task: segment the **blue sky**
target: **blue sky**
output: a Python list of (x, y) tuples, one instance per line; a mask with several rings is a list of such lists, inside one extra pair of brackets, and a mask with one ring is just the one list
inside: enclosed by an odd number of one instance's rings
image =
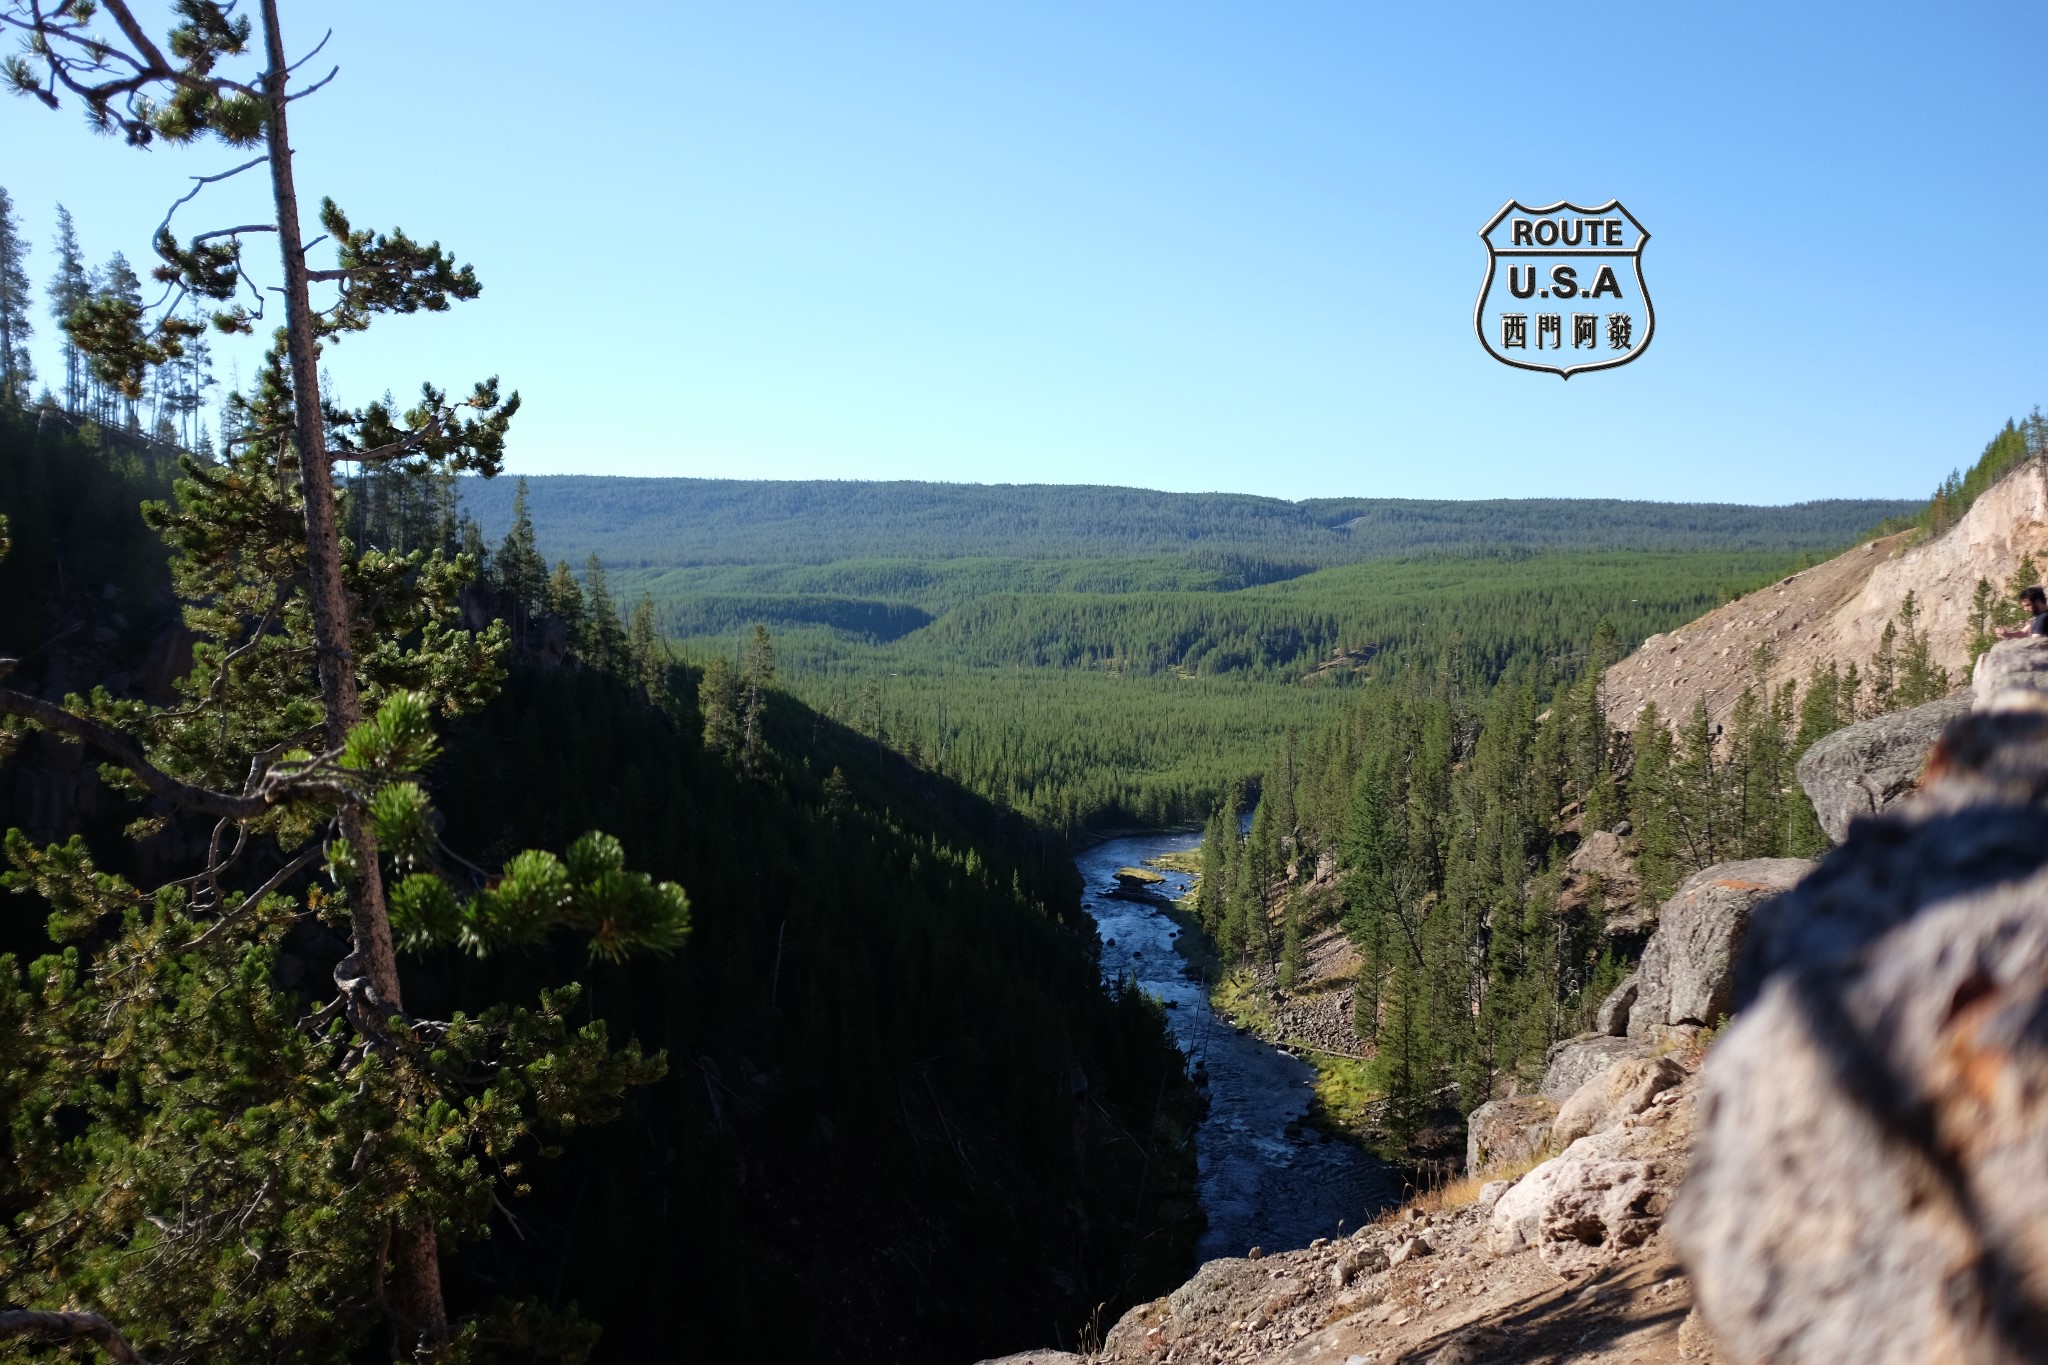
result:
[[(287, 37), (304, 47), (331, 21), (339, 79), (295, 110), (301, 194), (333, 194), (357, 221), (441, 239), (478, 267), (486, 294), (450, 315), (389, 320), (328, 357), (344, 400), (498, 373), (525, 396), (509, 467), (524, 472), (1088, 482), (1304, 496), (1609, 496), (1778, 502), (1839, 495), (1923, 495), (2008, 418), (2048, 400), (2048, 330), (2038, 318), (2047, 207), (2038, 98), (2048, 5), (1577, 7), (1322, 4), (627, 4), (588, 32), (565, 27), (560, 6), (369, 1), (323, 8), (286, 0)], [(1486, 267), (1478, 230), (1506, 199), (1625, 203), (1653, 234), (1642, 263), (1657, 310), (1657, 340), (1638, 363), (1566, 382), (1495, 363), (1473, 337), (1470, 313)], [(67, 203), (95, 260), (120, 247), (136, 260), (183, 178), (234, 164), (225, 149), (132, 151), (30, 101), (0, 101), (0, 167), (47, 278), (53, 204)], [(179, 214), (187, 230), (236, 221), (253, 177)], [(55, 370), (47, 321), (37, 359)]]

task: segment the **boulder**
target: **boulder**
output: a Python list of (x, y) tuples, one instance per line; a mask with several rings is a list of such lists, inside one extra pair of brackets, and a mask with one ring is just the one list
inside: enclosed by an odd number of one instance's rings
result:
[(1622, 1249), (1640, 1245), (1657, 1229), (1668, 1197), (1668, 1169), (1663, 1161), (1616, 1155), (1620, 1144), (1604, 1143), (1605, 1134), (1574, 1143), (1565, 1153), (1536, 1168), (1501, 1195), (1488, 1216), (1487, 1242), (1494, 1255), (1505, 1255), (1533, 1248), (1545, 1263), (1561, 1274), (1574, 1275), (1597, 1269)]
[(1087, 1357), (1067, 1352), (1048, 1349), (1037, 1349), (981, 1362), (978, 1365), (1087, 1365)]
[(1965, 693), (1851, 725), (1817, 740), (1797, 763), (1796, 776), (1812, 804), (1823, 830), (1834, 843), (1842, 843), (1851, 820), (1876, 815), (1918, 786), (1927, 757), (1949, 721), (1970, 709), (1971, 693)]
[(1658, 1094), (1683, 1082), (1686, 1076), (1684, 1068), (1668, 1057), (1647, 1057), (1622, 1059), (1581, 1086), (1562, 1106), (1550, 1128), (1551, 1141), (1563, 1148), (1583, 1137), (1608, 1130), (1626, 1118), (1649, 1109)]
[(1976, 662), (1970, 693), (1977, 698), (1976, 709), (1989, 712), (2048, 712), (2048, 637), (2037, 636), (1997, 643)]
[(1515, 1182), (1503, 1179), (1486, 1182), (1481, 1188), (1473, 1206), (1482, 1217), (1488, 1215), (1497, 1204), (1500, 1198), (1512, 1187)]
[[(1997, 703), (1952, 722), (1928, 764), (1928, 783), (1915, 798), (1856, 825), (1807, 881), (1757, 914), (1738, 972), (1739, 1014), (1706, 1062), (1693, 1163), (1670, 1222), (1703, 1315), (1729, 1362), (2003, 1362), (2039, 1359), (2048, 1333), (2048, 936), (2048, 709)], [(2010, 676), (2048, 658), (2048, 646), (2003, 647)]]
[(1606, 996), (1597, 1010), (1595, 1020), (1595, 1033), (1618, 1037), (1627, 1036), (1629, 1016), (1638, 997), (1638, 978), (1634, 973), (1627, 977)]
[(1389, 1267), (1396, 1267), (1432, 1254), (1435, 1249), (1426, 1237), (1417, 1235), (1404, 1240), (1394, 1247), (1388, 1256)]
[(1552, 1045), (1547, 1057), (1546, 1071), (1539, 1088), (1539, 1094), (1559, 1104), (1568, 1099), (1589, 1080), (1622, 1059), (1655, 1055), (1656, 1047), (1650, 1040), (1617, 1037), (1594, 1033), (1575, 1036)]
[(1651, 1040), (1662, 1025), (1716, 1025), (1733, 1007), (1732, 970), (1756, 906), (1797, 885), (1815, 866), (1809, 860), (1777, 858), (1722, 863), (1693, 875), (1663, 907), (1637, 970), (1637, 997), (1628, 1015), (1627, 1032), (1632, 1039)]
[(1552, 1122), (1559, 1111), (1556, 1102), (1539, 1094), (1492, 1101), (1476, 1108), (1468, 1119), (1467, 1174), (1474, 1177), (1489, 1169), (1522, 1162), (1548, 1149)]

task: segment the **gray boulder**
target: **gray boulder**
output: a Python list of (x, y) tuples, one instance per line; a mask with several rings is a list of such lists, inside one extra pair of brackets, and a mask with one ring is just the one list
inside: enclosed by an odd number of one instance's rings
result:
[(1991, 712), (2048, 712), (2048, 637), (2027, 637), (2017, 640), (1997, 643), (1976, 662), (1971, 691), (1978, 700), (1976, 709)]
[(1668, 1057), (1626, 1058), (1588, 1081), (1561, 1106), (1550, 1128), (1550, 1139), (1557, 1147), (1566, 1147), (1583, 1137), (1609, 1130), (1626, 1118), (1648, 1110), (1658, 1094), (1682, 1083), (1687, 1076), (1684, 1068)]
[(1467, 1176), (1528, 1160), (1549, 1148), (1551, 1125), (1559, 1110), (1556, 1102), (1540, 1094), (1491, 1101), (1476, 1108), (1468, 1119)]
[(1693, 875), (1663, 907), (1636, 973), (1637, 997), (1628, 1014), (1627, 1033), (1633, 1039), (1652, 1041), (1665, 1026), (1715, 1024), (1733, 1009), (1733, 968), (1756, 907), (1797, 885), (1816, 865), (1805, 859), (1756, 859), (1719, 864)]
[(1546, 1072), (1539, 1087), (1540, 1094), (1559, 1104), (1567, 1100), (1588, 1081), (1621, 1060), (1655, 1055), (1656, 1044), (1645, 1040), (1596, 1034), (1579, 1035), (1553, 1044), (1547, 1056)]
[(1918, 786), (1927, 757), (1947, 724), (1970, 709), (1972, 693), (1966, 693), (1854, 724), (1817, 740), (1797, 763), (1796, 777), (1813, 805), (1822, 828), (1834, 843), (1842, 843), (1851, 821), (1877, 814)]
[(2039, 1359), (2048, 1333), (2048, 1014), (2048, 712), (2012, 705), (1954, 721), (1930, 759), (1928, 784), (1915, 799), (1856, 826), (1810, 878), (1756, 915), (1738, 973), (1739, 1014), (1707, 1060), (1691, 1169), (1669, 1222), (1703, 1314), (1728, 1362), (2010, 1362)]
[(1595, 1033), (1619, 1037), (1627, 1036), (1629, 1018), (1639, 994), (1638, 977), (1631, 973), (1603, 999), (1595, 1015)]

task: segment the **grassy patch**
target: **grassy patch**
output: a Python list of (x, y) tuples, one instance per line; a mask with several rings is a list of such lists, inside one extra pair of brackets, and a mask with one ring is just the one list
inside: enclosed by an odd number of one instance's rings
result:
[(1465, 1177), (1442, 1184), (1417, 1196), (1411, 1201), (1412, 1205), (1434, 1215), (1466, 1206), (1476, 1201), (1485, 1185), (1497, 1181), (1515, 1181), (1550, 1159), (1553, 1153), (1546, 1150), (1507, 1164), (1489, 1169), (1478, 1175)]
[(1218, 1013), (1236, 1025), (1268, 1038), (1274, 1035), (1278, 1024), (1272, 1012), (1271, 997), (1261, 984), (1256, 974), (1247, 968), (1236, 968), (1221, 977), (1211, 991), (1211, 1005)]
[(1201, 861), (1201, 850), (1197, 848), (1189, 850), (1165, 853), (1146, 860), (1148, 866), (1159, 868), (1192, 876), (1199, 876)]
[(1164, 883), (1167, 878), (1161, 873), (1140, 867), (1123, 867), (1114, 874), (1119, 883), (1129, 886), (1150, 887)]
[(1372, 1063), (1316, 1051), (1309, 1058), (1317, 1072), (1311, 1108), (1312, 1120), (1327, 1130), (1360, 1139), (1366, 1134), (1371, 1106), (1383, 1096), (1372, 1074)]

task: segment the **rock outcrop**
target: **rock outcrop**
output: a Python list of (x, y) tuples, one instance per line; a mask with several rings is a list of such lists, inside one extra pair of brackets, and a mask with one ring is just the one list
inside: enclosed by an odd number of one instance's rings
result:
[(1978, 660), (1972, 693), (1984, 700), (1978, 709), (1997, 714), (2048, 710), (2048, 637), (2029, 637), (1997, 645)]
[(1568, 1275), (1594, 1270), (1623, 1250), (1639, 1246), (1657, 1229), (1668, 1192), (1663, 1170), (1655, 1162), (1607, 1156), (1590, 1138), (1524, 1176), (1497, 1201), (1488, 1219), (1488, 1246), (1496, 1256), (1531, 1249), (1552, 1269)]
[[(1606, 922), (1611, 933), (1629, 932), (1639, 911), (1641, 884), (1634, 863), (1623, 842), (1623, 834), (1613, 830), (1596, 830), (1584, 836), (1568, 860), (1558, 902), (1559, 912), (1584, 907), (1597, 890), (1605, 908)], [(1630, 828), (1625, 824), (1619, 827), (1623, 832)]]
[(1579, 1035), (1553, 1044), (1546, 1058), (1546, 1070), (1539, 1087), (1540, 1094), (1561, 1105), (1589, 1081), (1620, 1061), (1654, 1055), (1655, 1045), (1644, 1040), (1593, 1033)]
[(1625, 1119), (1646, 1111), (1661, 1093), (1683, 1082), (1686, 1075), (1683, 1067), (1669, 1057), (1626, 1058), (1583, 1084), (1559, 1110), (1549, 1128), (1549, 1139), (1560, 1147), (1568, 1147), (1579, 1139), (1613, 1129)]
[(1971, 696), (1965, 693), (1850, 725), (1815, 742), (1799, 760), (1796, 775), (1829, 839), (1838, 844), (1845, 838), (1850, 821), (1878, 814), (1918, 786), (1926, 759), (1947, 723), (1970, 708)]
[(1796, 889), (1757, 913), (1741, 962), (1736, 998), (1745, 1008), (1717, 1045), (1706, 1069), (1699, 1145), (1671, 1221), (1716, 1340), (1732, 1362), (2003, 1362), (2038, 1359), (2048, 1335), (2048, 1029), (2048, 751), (2048, 711), (2032, 681), (2048, 671), (2048, 644), (1999, 644), (1978, 671), (1978, 711), (1953, 722), (1935, 749), (1920, 793), (1864, 822)]
[(1472, 1177), (1529, 1160), (1550, 1146), (1552, 1125), (1560, 1110), (1557, 1102), (1540, 1094), (1491, 1101), (1476, 1108), (1467, 1120), (1467, 1175)]
[(1594, 1032), (1604, 1035), (1622, 1037), (1627, 1036), (1629, 1019), (1639, 994), (1638, 977), (1632, 973), (1616, 986), (1603, 1000), (1596, 1012)]
[(1411, 1206), (1345, 1237), (1318, 1240), (1306, 1248), (1210, 1262), (1175, 1293), (1129, 1310), (1107, 1335), (1097, 1365), (1184, 1365), (1229, 1361), (1242, 1365), (1353, 1365), (1402, 1361), (1458, 1365), (1568, 1359), (1579, 1365), (1670, 1365), (1709, 1358), (1686, 1347), (1690, 1290), (1670, 1259), (1658, 1222), (1689, 1143), (1695, 1082), (1690, 1078), (1608, 1131), (1585, 1139), (1518, 1181), (1492, 1183), (1475, 1203)]
[(1731, 1011), (1733, 967), (1756, 906), (1797, 885), (1815, 866), (1805, 859), (1748, 859), (1715, 865), (1690, 877), (1660, 909), (1657, 924), (1636, 971), (1637, 996), (1628, 1014), (1627, 1036), (1640, 1040), (1655, 1040), (1658, 1028), (1683, 1025), (1712, 1026)]

